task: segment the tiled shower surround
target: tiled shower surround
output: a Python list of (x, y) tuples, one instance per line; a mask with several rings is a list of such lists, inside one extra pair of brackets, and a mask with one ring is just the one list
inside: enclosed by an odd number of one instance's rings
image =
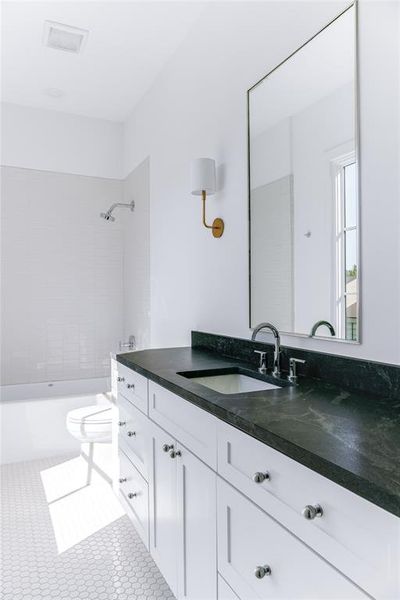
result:
[(122, 198), (122, 181), (8, 167), (2, 167), (2, 311), (2, 383), (6, 384), (105, 377), (109, 375), (109, 354), (122, 336), (123, 276), (123, 246), (120, 222), (109, 224), (99, 218), (99, 212)]

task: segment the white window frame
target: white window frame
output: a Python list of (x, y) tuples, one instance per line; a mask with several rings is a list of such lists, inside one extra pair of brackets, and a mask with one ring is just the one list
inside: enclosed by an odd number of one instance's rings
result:
[[(335, 210), (335, 236), (336, 258), (335, 263), (336, 283), (335, 287), (336, 291), (336, 298), (335, 302), (336, 312), (336, 321), (338, 329), (337, 336), (346, 340), (346, 299), (348, 295), (356, 295), (359, 304), (359, 259), (358, 240), (359, 230), (358, 213), (356, 225), (349, 227), (345, 227), (345, 209), (344, 168), (352, 164), (357, 162), (355, 150), (351, 150), (338, 156), (331, 161), (334, 186)], [(351, 294), (346, 293), (346, 267), (345, 244), (345, 234), (350, 231), (356, 231), (357, 241), (357, 252), (356, 259), (357, 271), (356, 292)], [(359, 328), (359, 319), (357, 325)]]

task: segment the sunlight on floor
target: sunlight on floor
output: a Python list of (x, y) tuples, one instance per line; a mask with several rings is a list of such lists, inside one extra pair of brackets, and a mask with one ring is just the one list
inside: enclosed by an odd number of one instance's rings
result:
[(78, 457), (41, 471), (41, 478), (47, 501), (57, 547), (60, 554), (93, 534), (122, 516), (124, 512), (113, 492), (111, 486), (96, 471), (92, 471), (91, 485), (87, 485), (87, 463), (82, 457)]

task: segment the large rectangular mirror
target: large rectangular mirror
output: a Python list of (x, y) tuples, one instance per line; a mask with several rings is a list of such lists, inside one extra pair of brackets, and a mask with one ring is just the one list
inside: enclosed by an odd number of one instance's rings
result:
[(358, 168), (356, 90), (356, 6), (351, 6), (326, 27), (248, 91), (249, 139), (250, 287), (250, 328), (263, 321), (271, 321), (280, 331), (290, 334), (360, 342), (360, 290)]

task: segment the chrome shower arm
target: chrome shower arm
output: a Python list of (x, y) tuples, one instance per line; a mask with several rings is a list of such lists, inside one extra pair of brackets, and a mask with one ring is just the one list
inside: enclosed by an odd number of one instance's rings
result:
[(126, 207), (130, 208), (131, 211), (133, 211), (135, 207), (135, 201), (134, 203), (133, 199), (131, 203), (114, 203), (107, 212), (107, 213), (111, 214), (112, 211), (117, 207)]
[(135, 207), (135, 203), (133, 199), (130, 203), (115, 203), (104, 213), (100, 213), (100, 217), (106, 220), (111, 222), (115, 221), (115, 219), (112, 215), (113, 210), (118, 207), (126, 207), (130, 209), (133, 213)]

